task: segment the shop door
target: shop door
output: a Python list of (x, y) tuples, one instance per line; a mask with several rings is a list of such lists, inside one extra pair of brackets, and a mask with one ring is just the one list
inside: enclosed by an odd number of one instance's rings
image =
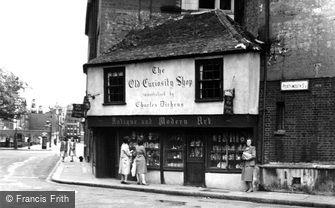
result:
[(187, 138), (186, 159), (186, 166), (185, 173), (184, 177), (185, 185), (196, 186), (200, 186), (204, 187), (205, 185), (205, 168), (204, 159), (205, 155), (204, 150), (204, 142), (203, 137), (199, 136), (188, 136)]

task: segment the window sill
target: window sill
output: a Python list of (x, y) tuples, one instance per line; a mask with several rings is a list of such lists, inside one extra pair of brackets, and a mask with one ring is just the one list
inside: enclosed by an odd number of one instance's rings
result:
[(101, 105), (105, 106), (118, 105), (126, 105), (126, 102), (114, 102), (112, 103), (104, 103)]
[(283, 136), (287, 133), (286, 132), (285, 130), (276, 130), (278, 131), (274, 131), (274, 135), (279, 136)]
[(214, 99), (195, 99), (196, 104), (197, 103), (210, 102), (223, 102), (223, 98), (216, 98)]
[(206, 172), (211, 173), (233, 173), (231, 174), (236, 173), (240, 173), (243, 171), (240, 169), (226, 169), (212, 168), (208, 168)]
[(147, 165), (147, 169), (150, 170), (160, 170), (160, 166), (151, 166)]

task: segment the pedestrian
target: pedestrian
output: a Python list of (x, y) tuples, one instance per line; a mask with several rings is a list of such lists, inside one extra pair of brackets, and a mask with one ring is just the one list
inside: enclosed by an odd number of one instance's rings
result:
[(136, 172), (137, 184), (147, 185), (145, 175), (147, 172), (146, 155), (147, 157), (145, 148), (143, 145), (143, 139), (144, 138), (140, 137), (137, 142), (138, 143), (135, 148), (136, 148), (136, 156), (135, 160), (136, 166)]
[(71, 157), (70, 163), (71, 162), (75, 161), (73, 159), (74, 156), (76, 156), (76, 142), (74, 138), (72, 136), (71, 139), (69, 146), (70, 146), (70, 151), (69, 153)]
[(256, 149), (255, 146), (251, 146), (252, 142), (251, 138), (248, 138), (246, 142), (246, 147), (243, 151), (242, 157), (243, 163), (242, 168), (242, 172), (241, 179), (246, 182), (247, 187), (246, 192), (253, 192), (253, 175), (255, 164), (256, 153)]
[(62, 138), (61, 141), (60, 149), (60, 153), (62, 160), (62, 162), (64, 162), (66, 157), (67, 157), (68, 147), (67, 139), (66, 138)]
[(127, 178), (130, 173), (130, 168), (132, 153), (129, 149), (129, 137), (127, 136), (123, 138), (120, 153), (119, 169), (119, 173), (121, 176), (121, 183), (124, 184), (128, 184), (127, 179)]

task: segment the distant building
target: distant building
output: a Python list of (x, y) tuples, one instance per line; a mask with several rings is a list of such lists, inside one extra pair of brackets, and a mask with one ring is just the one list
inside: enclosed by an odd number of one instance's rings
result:
[(37, 113), (37, 111), (36, 100), (34, 99), (32, 99), (32, 102), (30, 112), (33, 113)]
[(81, 141), (82, 131), (83, 128), (82, 127), (81, 118), (78, 118), (72, 117), (72, 105), (69, 105), (66, 110), (66, 115), (64, 125), (64, 135), (68, 137), (72, 137), (76, 138), (80, 141)]

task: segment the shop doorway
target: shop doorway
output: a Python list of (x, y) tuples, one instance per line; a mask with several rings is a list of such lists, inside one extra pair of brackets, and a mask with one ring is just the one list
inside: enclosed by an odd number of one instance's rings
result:
[(200, 186), (205, 187), (205, 160), (204, 143), (204, 139), (202, 136), (196, 135), (191, 135), (186, 137), (186, 146), (187, 144), (186, 153), (186, 165), (184, 177), (185, 185), (194, 186)]
[(117, 178), (118, 176), (117, 154), (118, 153), (117, 148), (117, 137), (116, 133), (109, 129), (103, 129), (97, 134), (96, 143), (96, 177), (101, 178)]

